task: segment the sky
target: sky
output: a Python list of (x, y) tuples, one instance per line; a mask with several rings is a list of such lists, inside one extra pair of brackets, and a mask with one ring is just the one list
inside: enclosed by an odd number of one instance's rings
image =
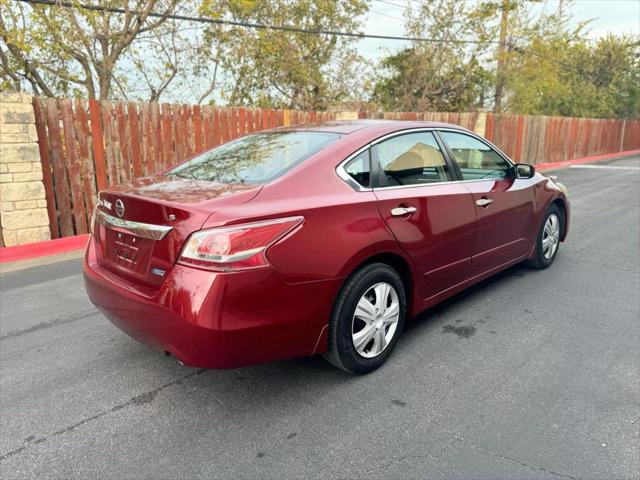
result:
[[(628, 33), (640, 35), (640, 0), (576, 0), (572, 3), (568, 0), (563, 0), (571, 5), (569, 12), (575, 25), (581, 22), (592, 19), (589, 29), (591, 37), (603, 36), (610, 32), (617, 34)], [(405, 35), (403, 13), (407, 2), (414, 4), (427, 0), (369, 0), (369, 10), (364, 16), (361, 32), (368, 33), (395, 36), (401, 36)], [(406, 41), (396, 41), (369, 39), (363, 39), (356, 43), (358, 52), (373, 64), (390, 53), (411, 45)], [(193, 100), (193, 92), (188, 90), (171, 88), (164, 96), (165, 101), (180, 102), (188, 102)], [(532, 4), (532, 8), (547, 8), (554, 12), (557, 8), (559, 0), (545, 0), (544, 4)], [(222, 102), (220, 89), (218, 89), (213, 92), (212, 97), (216, 102)], [(465, 0), (474, 3), (479, 0)]]
[[(626, 33), (640, 34), (640, 0), (576, 0), (570, 7), (569, 12), (575, 24), (592, 19), (589, 28), (590, 36), (595, 37), (603, 36), (610, 32), (617, 34)], [(403, 12), (406, 2), (416, 0), (370, 0), (370, 8), (363, 26), (363, 32), (390, 35), (404, 35), (404, 30)], [(368, 59), (374, 60), (380, 58), (386, 50), (394, 50), (407, 46), (408, 42), (397, 41), (393, 42), (370, 39), (360, 40), (358, 47), (359, 52)], [(558, 4), (558, 0), (548, 0), (545, 8), (556, 9)], [(532, 8), (544, 8), (540, 5)], [(467, 0), (473, 2), (476, 0)]]

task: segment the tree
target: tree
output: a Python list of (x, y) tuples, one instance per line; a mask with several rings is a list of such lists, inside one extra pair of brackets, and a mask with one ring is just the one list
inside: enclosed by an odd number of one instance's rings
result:
[(543, 17), (523, 31), (515, 46), (509, 54), (506, 71), (507, 108), (511, 111), (525, 114), (594, 117), (636, 117), (640, 115), (640, 37), (610, 35), (595, 40), (589, 39), (586, 29), (587, 23), (572, 28), (567, 15), (559, 11), (555, 15)]
[(517, 9), (522, 3), (519, 4), (511, 0), (502, 0), (499, 7), (500, 15), (499, 41), (496, 56), (496, 70), (495, 79), (494, 102), (494, 111), (499, 113), (502, 109), (502, 100), (504, 91), (505, 81), (504, 71), (505, 67), (505, 59), (507, 51), (507, 45), (509, 25), (509, 14)]
[(124, 97), (137, 96), (156, 101), (179, 74), (190, 50), (185, 44), (185, 38), (176, 22), (168, 21), (168, 15), (174, 13), (180, 2), (183, 8), (189, 7), (191, 3), (174, 0), (142, 0), (130, 1), (100, 0), (97, 4), (101, 7), (125, 9), (125, 13), (82, 9), (78, 7), (52, 6), (0, 0), (0, 32), (2, 40), (0, 47), (0, 72), (3, 86), (21, 90), (28, 84), (34, 93), (49, 96), (82, 96), (90, 98), (108, 99), (117, 96)]
[[(207, 37), (210, 44), (217, 46), (220, 50), (217, 54), (227, 79), (223, 95), (230, 104), (266, 107), (279, 107), (303, 109), (323, 109), (349, 99), (356, 84), (353, 80), (358, 78), (352, 73), (360, 60), (349, 40), (334, 36), (215, 25), (207, 29)], [(305, 29), (343, 31), (355, 31), (360, 25), (358, 18), (367, 8), (365, 0), (276, 0), (255, 2), (246, 0), (204, 0), (200, 9), (201, 14), (213, 18), (245, 22), (297, 27)]]
[[(382, 59), (378, 80), (374, 88), (373, 98), (383, 109), (409, 111), (460, 111), (477, 109), (484, 106), (491, 78), (491, 72), (484, 67), (495, 29), (488, 21), (495, 10), (487, 8), (485, 4), (474, 5), (464, 0), (437, 0), (422, 3), (417, 7), (408, 3), (405, 13), (407, 36), (433, 39), (431, 42), (414, 41), (410, 47)], [(462, 39), (470, 39), (474, 43), (461, 43)]]

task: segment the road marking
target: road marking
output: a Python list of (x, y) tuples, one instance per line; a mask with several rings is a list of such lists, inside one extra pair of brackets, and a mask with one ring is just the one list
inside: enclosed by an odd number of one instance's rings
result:
[(623, 170), (640, 170), (640, 167), (630, 166), (625, 166), (603, 165), (571, 165), (570, 168), (573, 169), (577, 168), (578, 169), (602, 169)]

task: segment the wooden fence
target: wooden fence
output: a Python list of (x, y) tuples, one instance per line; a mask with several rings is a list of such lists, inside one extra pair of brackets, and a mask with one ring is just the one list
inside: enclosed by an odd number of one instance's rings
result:
[(378, 118), (402, 120), (437, 121), (460, 125), (470, 130), (474, 130), (495, 144), (511, 158), (517, 162), (534, 164), (538, 163), (555, 162), (596, 155), (640, 148), (640, 120), (591, 119), (586, 118), (537, 116), (488, 113), (482, 116), (484, 122), (478, 125), (479, 113), (433, 112), (395, 112), (373, 113), (359, 112), (359, 118)]
[[(163, 170), (193, 155), (248, 133), (268, 128), (336, 119), (336, 112), (307, 112), (291, 110), (228, 108), (162, 104), (148, 104), (57, 99), (44, 100), (35, 97), (33, 101), (52, 239), (87, 232), (97, 192), (109, 186)], [(460, 125), (483, 135), (497, 145), (516, 161), (526, 163), (552, 162), (587, 156), (640, 148), (640, 121), (610, 120), (468, 113), (407, 112), (375, 113), (359, 112), (358, 118), (376, 118), (441, 121)]]
[(221, 108), (150, 103), (146, 104), (58, 99), (43, 100), (34, 97), (34, 108), (52, 239), (88, 232), (90, 219), (98, 191), (115, 184), (163, 170), (191, 156), (248, 133), (274, 127), (329, 120), (336, 116), (329, 112), (306, 112), (290, 110), (231, 108)]

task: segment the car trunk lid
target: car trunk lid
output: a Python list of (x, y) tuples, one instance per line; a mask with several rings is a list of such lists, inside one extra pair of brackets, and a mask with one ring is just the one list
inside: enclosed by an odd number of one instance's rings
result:
[(185, 241), (191, 233), (200, 229), (209, 216), (215, 211), (245, 203), (257, 195), (261, 187), (253, 185), (234, 185), (180, 178), (173, 176), (144, 177), (127, 184), (110, 188), (100, 193), (96, 214), (94, 233), (99, 263), (120, 276), (152, 286), (159, 286), (168, 272), (172, 269)]

